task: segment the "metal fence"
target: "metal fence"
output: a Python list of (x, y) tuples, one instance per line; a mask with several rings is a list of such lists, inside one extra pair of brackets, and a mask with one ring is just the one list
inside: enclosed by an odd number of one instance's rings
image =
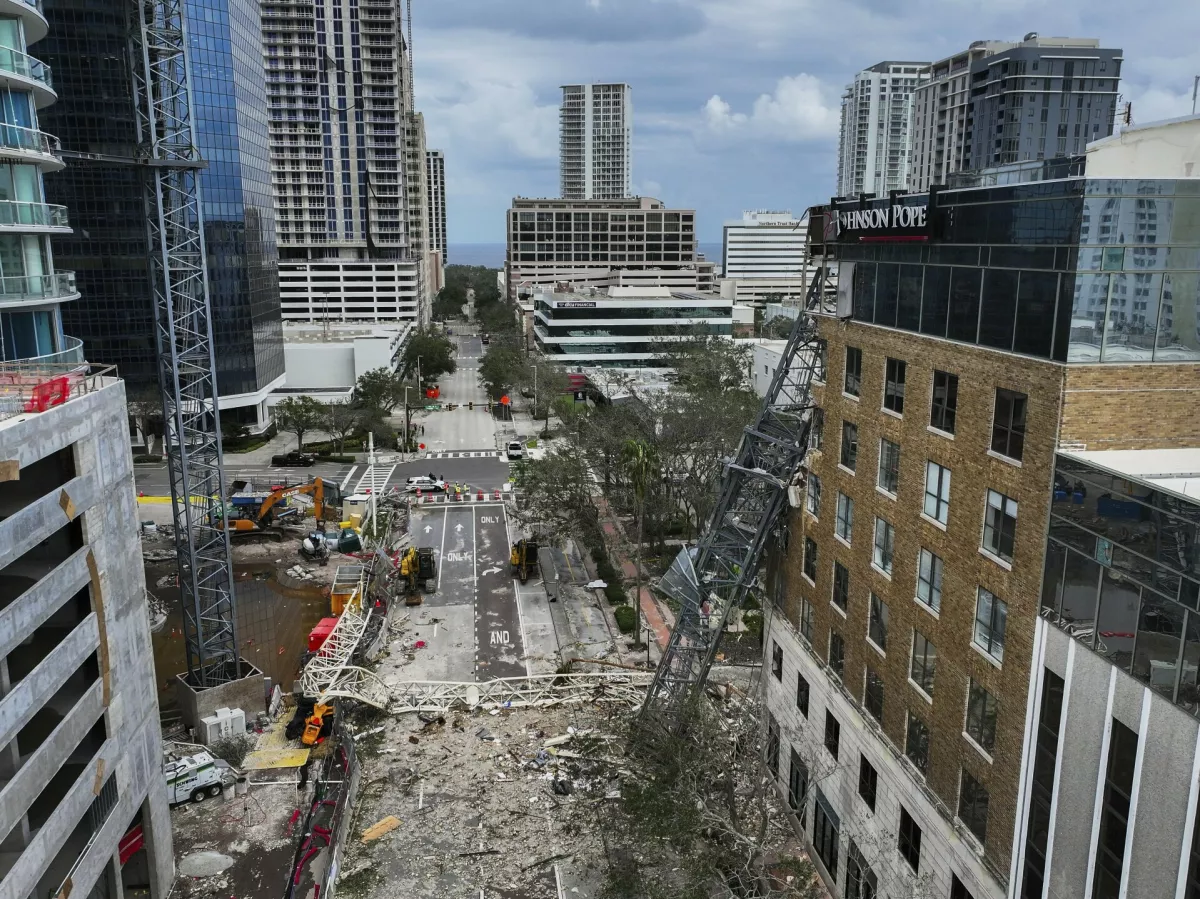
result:
[(38, 414), (114, 383), (118, 380), (115, 366), (97, 366), (86, 363), (35, 362), (0, 362), (0, 421), (24, 414)]

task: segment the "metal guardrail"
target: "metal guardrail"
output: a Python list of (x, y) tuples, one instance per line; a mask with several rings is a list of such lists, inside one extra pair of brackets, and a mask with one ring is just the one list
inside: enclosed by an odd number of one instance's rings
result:
[(0, 362), (0, 421), (24, 414), (37, 414), (81, 396), (95, 392), (117, 379), (116, 366), (92, 366), (86, 363), (22, 361), (18, 362)]
[(0, 226), (14, 226), (69, 227), (67, 207), (45, 203), (13, 200), (0, 201)]
[(31, 128), (7, 124), (0, 124), (0, 148), (40, 153), (46, 155), (58, 156), (61, 151), (60, 141), (56, 136)]
[[(7, 301), (28, 299), (41, 300), (70, 297), (78, 294), (74, 271), (59, 271), (53, 274), (39, 275), (11, 276), (0, 278), (0, 301)], [(4, 126), (0, 126), (1, 132)]]
[(43, 62), (20, 51), (11, 48), (0, 46), (0, 70), (9, 72), (41, 82), (48, 88), (53, 90), (52, 68)]
[(65, 348), (57, 352), (21, 360), (21, 364), (32, 365), (57, 365), (61, 364), (75, 366), (84, 363), (83, 341), (78, 338), (64, 335)]

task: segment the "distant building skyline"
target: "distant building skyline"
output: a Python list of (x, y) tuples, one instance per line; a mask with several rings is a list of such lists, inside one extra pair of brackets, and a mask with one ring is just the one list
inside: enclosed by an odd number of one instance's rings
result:
[(910, 130), (913, 91), (929, 77), (929, 62), (883, 61), (858, 72), (843, 94), (842, 98), (838, 153), (837, 196), (852, 196), (863, 193), (883, 194), (891, 190), (905, 189), (908, 185), (911, 155)]

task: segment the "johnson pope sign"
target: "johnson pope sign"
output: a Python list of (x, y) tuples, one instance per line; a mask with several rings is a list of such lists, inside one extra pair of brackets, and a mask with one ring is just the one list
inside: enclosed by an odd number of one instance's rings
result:
[(929, 230), (928, 206), (894, 205), (882, 207), (834, 210), (830, 216), (833, 234), (826, 233), (826, 239), (841, 240), (856, 238), (860, 240), (919, 239), (927, 237)]

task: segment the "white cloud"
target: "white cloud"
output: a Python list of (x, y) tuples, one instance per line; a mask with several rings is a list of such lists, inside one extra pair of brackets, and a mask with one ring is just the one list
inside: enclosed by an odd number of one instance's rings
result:
[(830, 90), (817, 78), (806, 73), (780, 78), (771, 94), (762, 94), (755, 100), (750, 113), (734, 111), (731, 105), (715, 93), (703, 107), (704, 122), (709, 131), (719, 134), (739, 133), (788, 141), (824, 140), (837, 134), (840, 118), (840, 107)]

